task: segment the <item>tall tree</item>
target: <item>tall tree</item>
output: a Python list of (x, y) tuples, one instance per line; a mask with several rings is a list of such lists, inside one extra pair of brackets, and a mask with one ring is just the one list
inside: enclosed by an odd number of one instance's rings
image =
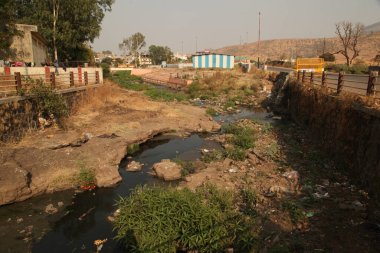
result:
[(336, 52), (342, 54), (346, 58), (346, 62), (347, 66), (351, 65), (354, 59), (356, 59), (359, 55), (360, 51), (358, 46), (360, 44), (364, 29), (364, 25), (358, 23), (354, 25), (353, 23), (347, 21), (336, 23), (336, 33), (341, 43), (342, 49)]
[(162, 61), (165, 61), (170, 62), (173, 56), (173, 54), (170, 48), (169, 47), (165, 47), (153, 45), (152, 44), (149, 48), (149, 54), (153, 62), (153, 64), (157, 65), (162, 63)]
[(136, 59), (139, 57), (141, 49), (145, 47), (146, 44), (144, 35), (138, 32), (129, 37), (124, 39), (119, 45), (120, 50), (122, 50), (126, 53), (125, 54), (129, 53), (130, 55), (134, 56), (136, 65), (137, 67), (137, 63)]
[(13, 41), (13, 37), (16, 35), (20, 35), (15, 26), (16, 20), (14, 14), (16, 7), (14, 0), (2, 0), (2, 5), (0, 9), (0, 59), (6, 59), (12, 58), (15, 54), (15, 50), (10, 48)]
[(99, 36), (101, 28), (101, 23), (104, 17), (106, 11), (110, 11), (114, 0), (23, 0), (13, 0), (18, 4), (18, 9), (15, 14), (19, 22), (37, 25), (39, 30), (49, 43), (49, 47), (54, 58), (66, 59), (75, 61), (86, 60), (81, 57), (88, 55), (88, 43), (93, 42), (94, 39)]

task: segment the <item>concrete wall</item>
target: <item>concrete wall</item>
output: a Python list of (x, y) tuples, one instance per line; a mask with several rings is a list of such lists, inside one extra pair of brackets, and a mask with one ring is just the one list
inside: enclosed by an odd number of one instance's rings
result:
[[(10, 69), (11, 75), (14, 75), (14, 73), (19, 72), (23, 75), (39, 75), (44, 76), (45, 74), (45, 67), (11, 67)], [(103, 73), (101, 68), (81, 68), (82, 72), (82, 77), (84, 72), (87, 72), (89, 75), (89, 83), (92, 83), (94, 80), (95, 72), (98, 71), (99, 73), (99, 77), (101, 85), (103, 82)], [(75, 73), (74, 74), (74, 75), (78, 75), (78, 68), (68, 68), (67, 67), (66, 72), (62, 68), (58, 68), (59, 75), (67, 75), (71, 72)], [(0, 67), (0, 75), (4, 74), (5, 72), (4, 67)], [(49, 67), (50, 71), (51, 72), (55, 72), (55, 68), (53, 67)]]
[(12, 43), (11, 48), (13, 48), (17, 50), (17, 55), (15, 60), (19, 61), (28, 62), (33, 62), (33, 50), (32, 45), (33, 43), (32, 36), (31, 32), (37, 32), (37, 26), (29, 25), (23, 25), (17, 24), (16, 26), (18, 30), (24, 33), (20, 36), (15, 36)]
[(35, 66), (39, 67), (43, 65), (46, 62), (47, 58), (48, 54), (47, 56), (48, 49), (46, 45), (39, 40), (35, 38), (33, 38), (33, 42), (32, 46), (33, 50), (33, 61), (35, 65)]

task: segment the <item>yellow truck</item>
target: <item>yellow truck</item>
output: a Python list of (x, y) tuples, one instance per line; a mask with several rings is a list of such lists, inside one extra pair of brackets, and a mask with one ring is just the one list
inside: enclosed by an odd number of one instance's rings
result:
[(298, 58), (296, 62), (296, 70), (297, 72), (300, 71), (314, 72), (321, 73), (324, 71), (324, 59), (320, 58)]

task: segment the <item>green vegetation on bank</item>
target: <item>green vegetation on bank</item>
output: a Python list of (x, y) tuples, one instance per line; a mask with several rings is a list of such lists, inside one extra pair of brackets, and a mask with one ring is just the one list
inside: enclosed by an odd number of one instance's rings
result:
[(114, 227), (117, 232), (117, 239), (123, 242), (128, 252), (175, 252), (179, 250), (189, 252), (223, 252), (229, 248), (233, 248), (235, 252), (250, 252), (256, 245), (255, 220), (253, 216), (244, 215), (240, 210), (241, 206), (252, 207), (252, 203), (242, 203), (246, 200), (255, 201), (250, 192), (242, 197), (231, 192), (220, 190), (213, 186), (208, 186), (199, 187), (194, 193), (187, 189), (178, 190), (174, 188), (140, 187), (136, 188), (129, 197), (121, 198), (118, 202), (120, 213), (115, 222)]
[(227, 144), (224, 150), (214, 150), (210, 152), (203, 154), (202, 161), (208, 163), (215, 161), (221, 160), (225, 158), (229, 158), (233, 160), (240, 161), (244, 160), (246, 157), (246, 151), (254, 147), (255, 146), (256, 136), (254, 129), (249, 126), (243, 126), (236, 123), (234, 124), (224, 125), (221, 131), (227, 135)]
[(75, 176), (74, 181), (77, 186), (84, 187), (88, 187), (92, 186), (96, 184), (95, 172), (93, 169), (87, 168), (85, 164), (81, 163), (79, 165), (80, 169), (79, 173)]
[(37, 111), (40, 116), (49, 119), (53, 118), (57, 120), (59, 124), (63, 118), (68, 116), (69, 110), (66, 102), (62, 94), (57, 93), (50, 87), (45, 85), (42, 81), (38, 81), (37, 83), (33, 83), (35, 86), (31, 88), (29, 94), (31, 97), (32, 101), (35, 105)]
[(132, 75), (130, 71), (118, 71), (112, 75), (110, 79), (118, 84), (122, 87), (129, 90), (140, 91), (144, 91), (144, 94), (151, 98), (152, 100), (169, 102), (174, 101), (183, 101), (188, 99), (188, 97), (185, 93), (181, 92), (176, 92), (165, 89), (166, 88), (157, 87), (143, 83), (143, 78)]

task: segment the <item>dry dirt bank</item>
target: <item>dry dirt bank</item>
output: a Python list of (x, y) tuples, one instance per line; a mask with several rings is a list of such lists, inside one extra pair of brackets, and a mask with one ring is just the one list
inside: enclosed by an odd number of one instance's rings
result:
[(67, 122), (67, 130), (52, 128), (30, 134), (17, 144), (1, 144), (0, 149), (0, 205), (21, 201), (36, 195), (67, 189), (75, 187), (75, 178), (81, 168), (91, 169), (95, 171), (96, 182), (99, 187), (112, 186), (121, 180), (118, 170), (118, 166), (121, 160), (126, 154), (128, 144), (142, 142), (159, 133), (170, 131), (184, 132), (195, 131), (212, 131), (217, 130), (221, 127), (209, 118), (203, 109), (179, 103), (164, 103), (151, 101), (142, 94), (121, 89), (111, 84), (108, 85), (88, 94), (86, 101), (82, 101), (77, 105), (74, 113)]

